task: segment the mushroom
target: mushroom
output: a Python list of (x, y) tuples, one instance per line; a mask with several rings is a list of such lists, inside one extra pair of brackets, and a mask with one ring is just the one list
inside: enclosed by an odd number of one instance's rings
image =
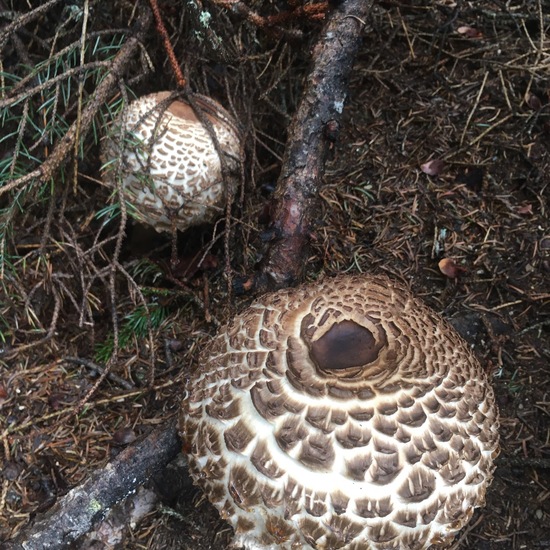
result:
[[(241, 137), (235, 121), (219, 103), (205, 96), (193, 95), (194, 101), (211, 124), (228, 168), (226, 182), (222, 169), (222, 164), (210, 133), (189, 104), (181, 100), (173, 99), (171, 92), (159, 92), (142, 97), (130, 103), (125, 111), (116, 118), (102, 144), (102, 154), (104, 178), (108, 185), (114, 186), (118, 171), (120, 175), (124, 197), (130, 206), (130, 211), (138, 220), (151, 226), (158, 231), (171, 231), (173, 227), (183, 231), (193, 225), (210, 222), (221, 214), (228, 194), (226, 184), (233, 190), (237, 182), (241, 157)], [(120, 171), (115, 165), (120, 158)]]
[(484, 501), (498, 451), (498, 416), (493, 390), (479, 361), (454, 329), (403, 286), (381, 276), (344, 276), (264, 296), (222, 328), (201, 354), (199, 368), (189, 377), (180, 417), (180, 430), (192, 477), (223, 517), (234, 527), (236, 544), (249, 549), (339, 549), (370, 550), (395, 549), (419, 550), (448, 544)]

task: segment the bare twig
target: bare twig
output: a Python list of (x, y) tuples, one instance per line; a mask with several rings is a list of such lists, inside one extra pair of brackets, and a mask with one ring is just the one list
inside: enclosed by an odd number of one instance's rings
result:
[(249, 22), (268, 33), (292, 39), (301, 36), (295, 31), (283, 28), (281, 25), (299, 19), (323, 20), (328, 10), (328, 2), (324, 1), (317, 3), (293, 6), (291, 10), (278, 13), (273, 15), (263, 16), (249, 7), (246, 3), (241, 0), (214, 0), (215, 4), (230, 10), (234, 13), (246, 18)]
[[(2, 100), (0, 100), (0, 108), (8, 107), (20, 101), (21, 96), (31, 96), (35, 94), (41, 93), (55, 84), (58, 84), (71, 78), (76, 77), (80, 78), (87, 71), (104, 68), (109, 71), (111, 63), (107, 61), (93, 61), (64, 71), (63, 73), (56, 76), (52, 76), (46, 81), (40, 84), (37, 84), (31, 88), (27, 88), (22, 85), (23, 80), (9, 90), (8, 94), (4, 95)], [(35, 75), (33, 74), (30, 80), (34, 79)]]
[(499, 466), (522, 467), (528, 467), (538, 469), (550, 469), (550, 458), (540, 457), (522, 457), (504, 456), (499, 458), (497, 463)]
[(3, 50), (12, 33), (49, 10), (52, 7), (60, 2), (62, 0), (50, 0), (27, 13), (18, 17), (13, 21), (2, 29), (0, 41), (0, 52)]
[[(105, 368), (96, 364), (89, 360), (83, 358), (73, 357), (68, 356), (63, 358), (65, 361), (76, 364), (81, 365), (101, 375), (105, 372)], [(108, 373), (107, 378), (118, 385), (124, 389), (129, 390), (133, 390), (135, 387), (135, 385), (112, 373)]]
[(14, 180), (0, 189), (0, 195), (16, 188), (24, 186), (36, 180), (43, 182), (48, 181), (66, 160), (73, 149), (74, 143), (80, 135), (85, 135), (91, 126), (94, 118), (118, 80), (125, 70), (143, 38), (151, 21), (151, 11), (143, 10), (136, 23), (134, 33), (121, 48), (114, 60), (108, 73), (98, 86), (92, 98), (83, 110), (80, 122), (75, 121), (66, 133), (55, 146), (50, 156), (44, 161), (40, 167), (25, 175)]
[[(97, 380), (77, 406), (80, 411), (90, 399), (108, 375), (112, 366), (117, 361), (119, 350), (119, 327), (117, 310), (116, 287), (116, 276), (118, 271), (121, 266), (119, 260), (125, 233), (124, 232), (128, 215), (120, 183), (117, 183), (117, 192), (121, 210), (121, 217), (113, 256), (109, 270), (109, 287), (111, 306), (111, 315), (113, 326), (113, 350), (109, 361)], [(152, 361), (154, 361), (154, 348), (150, 351), (153, 355)]]
[(183, 89), (186, 85), (186, 81), (184, 77), (176, 57), (167, 31), (162, 18), (158, 5), (157, 0), (149, 0), (150, 5), (156, 22), (156, 28), (162, 38), (163, 44), (165, 49), (173, 72), (176, 79), (176, 83), (178, 87)]
[(72, 490), (55, 504), (52, 508), (19, 534), (15, 539), (2, 545), (3, 550), (43, 550), (55, 548), (59, 550), (70, 548), (77, 539), (86, 533), (106, 515), (112, 506), (123, 500), (152, 475), (174, 458), (179, 450), (179, 444), (174, 419), (165, 428), (153, 432), (141, 442), (124, 450), (111, 462), (101, 469), (94, 472), (86, 482)]
[(55, 333), (61, 310), (62, 303), (57, 291), (55, 289), (53, 293), (54, 301), (54, 308), (49, 328), (46, 335), (42, 338), (33, 342), (27, 344), (23, 344), (8, 351), (5, 356), (6, 359), (11, 359), (18, 355), (20, 352), (28, 350), (44, 344), (52, 339)]
[(242, 284), (244, 290), (276, 289), (292, 285), (302, 279), (307, 258), (308, 247), (327, 153), (337, 138), (339, 125), (347, 93), (347, 82), (359, 44), (365, 18), (369, 12), (370, 2), (363, 0), (348, 0), (331, 13), (323, 34), (313, 53), (313, 66), (307, 81), (307, 87), (291, 126), (281, 173), (274, 198), (274, 220), (270, 229), (271, 244), (259, 272)]

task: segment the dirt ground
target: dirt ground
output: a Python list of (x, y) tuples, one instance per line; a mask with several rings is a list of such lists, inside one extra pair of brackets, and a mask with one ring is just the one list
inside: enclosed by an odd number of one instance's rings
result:
[[(408, 2), (379, 1), (366, 22), (363, 45), (354, 68), (341, 133), (327, 164), (307, 278), (346, 272), (383, 272), (403, 281), (436, 310), (452, 320), (469, 341), (492, 376), (501, 415), (501, 454), (486, 504), (456, 541), (461, 550), (509, 550), (550, 548), (550, 20), (550, 5), (544, 1)], [(99, 147), (93, 131), (82, 146), (84, 153), (47, 184), (17, 187), (0, 196), (0, 233), (3, 258), (0, 280), (3, 352), (0, 356), (0, 459), (1, 469), (0, 541), (9, 539), (32, 518), (136, 438), (140, 438), (175, 414), (186, 377), (203, 343), (234, 310), (243, 308), (252, 298), (228, 296), (223, 274), (229, 264), (235, 274), (251, 274), (265, 249), (266, 210), (279, 172), (288, 122), (299, 98), (312, 44), (322, 28), (322, 21), (292, 20), (286, 24), (293, 36), (271, 34), (209, 3), (202, 6), (215, 15), (203, 41), (196, 40), (197, 24), (185, 2), (160, 3), (175, 49), (195, 89), (217, 96), (241, 117), (247, 136), (247, 170), (233, 210), (230, 247), (225, 224), (195, 228), (178, 237), (179, 269), (170, 270), (171, 237), (148, 232), (131, 219), (120, 229), (120, 211), (109, 206), (111, 190), (100, 184)], [(165, 500), (127, 534), (123, 549), (226, 549), (232, 533), (185, 478), (176, 480), (167, 472), (157, 478)], [(3, 50), (3, 71), (26, 76), (31, 67), (79, 36), (80, 26), (52, 41), (69, 4), (64, 2), (18, 32), (20, 42)], [(0, 142), (0, 159), (31, 151), (17, 170), (28, 171), (41, 162), (75, 115), (76, 79), (65, 100), (59, 100), (57, 132), (31, 150), (33, 127), (17, 134), (24, 103), (2, 106), (8, 137)], [(130, 67), (124, 83), (138, 94), (173, 86), (170, 70), (154, 28), (149, 29), (140, 60)], [(132, 15), (131, 4), (120, 3), (113, 13), (93, 16), (88, 32), (125, 28)], [(98, 378), (94, 365), (111, 364), (111, 375), (93, 392), (83, 410), (76, 409)], [(210, 266), (184, 276), (184, 266), (207, 253)], [(437, 266), (443, 258), (454, 260), (459, 277), (447, 277)], [(288, 6), (272, 3), (248, 4), (262, 13), (275, 14)], [(54, 88), (43, 87), (29, 96), (39, 105)], [(224, 51), (215, 48), (210, 32), (223, 37)], [(84, 96), (91, 99), (97, 81), (86, 82)], [(50, 116), (36, 108), (37, 126)], [(155, 366), (153, 389), (146, 387)]]

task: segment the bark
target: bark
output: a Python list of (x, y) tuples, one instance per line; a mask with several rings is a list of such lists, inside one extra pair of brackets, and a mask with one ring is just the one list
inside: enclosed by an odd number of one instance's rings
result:
[(86, 482), (73, 489), (44, 514), (40, 516), (29, 526), (22, 531), (15, 539), (0, 546), (1, 550), (58, 550), (71, 548), (73, 543), (90, 530), (109, 513), (110, 509), (133, 492), (156, 472), (162, 468), (176, 456), (180, 449), (180, 444), (174, 420), (165, 427), (153, 432), (143, 441), (124, 450), (111, 462), (101, 469), (94, 472)]
[(327, 153), (338, 137), (339, 126), (347, 93), (349, 76), (361, 41), (361, 33), (371, 4), (371, 0), (348, 0), (334, 8), (330, 14), (322, 36), (315, 48), (312, 57), (312, 68), (307, 80), (305, 91), (291, 125), (281, 172), (274, 197), (274, 220), (268, 233), (271, 239), (268, 250), (257, 273), (242, 283), (243, 290), (256, 292), (282, 288), (299, 283), (303, 278), (313, 226), (313, 221), (317, 212), (319, 191), (321, 186)]

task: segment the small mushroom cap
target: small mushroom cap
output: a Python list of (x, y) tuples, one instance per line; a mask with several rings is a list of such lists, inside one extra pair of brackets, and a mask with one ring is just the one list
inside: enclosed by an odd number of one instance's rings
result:
[(138, 220), (151, 226), (158, 231), (171, 231), (173, 227), (183, 231), (191, 226), (212, 221), (223, 213), (228, 193), (227, 184), (232, 194), (238, 180), (241, 157), (241, 136), (235, 121), (221, 105), (213, 100), (199, 95), (192, 96), (206, 119), (211, 123), (228, 169), (227, 180), (223, 177), (221, 161), (210, 134), (190, 105), (181, 100), (171, 100), (171, 92), (160, 92), (142, 97), (130, 103), (112, 124), (102, 143), (102, 158), (104, 165), (104, 179), (110, 187), (115, 185), (116, 178), (120, 177), (125, 200), (130, 204), (130, 211)]
[(397, 549), (420, 550), (447, 544), (469, 520), (475, 507), (483, 505), (498, 450), (498, 417), (493, 391), (478, 360), (454, 329), (402, 286), (382, 276), (343, 276), (313, 284), (266, 295), (234, 318), (204, 349), (197, 370), (190, 376), (180, 418), (180, 430), (194, 480), (235, 530), (235, 542), (249, 549), (319, 549), (378, 550)]

